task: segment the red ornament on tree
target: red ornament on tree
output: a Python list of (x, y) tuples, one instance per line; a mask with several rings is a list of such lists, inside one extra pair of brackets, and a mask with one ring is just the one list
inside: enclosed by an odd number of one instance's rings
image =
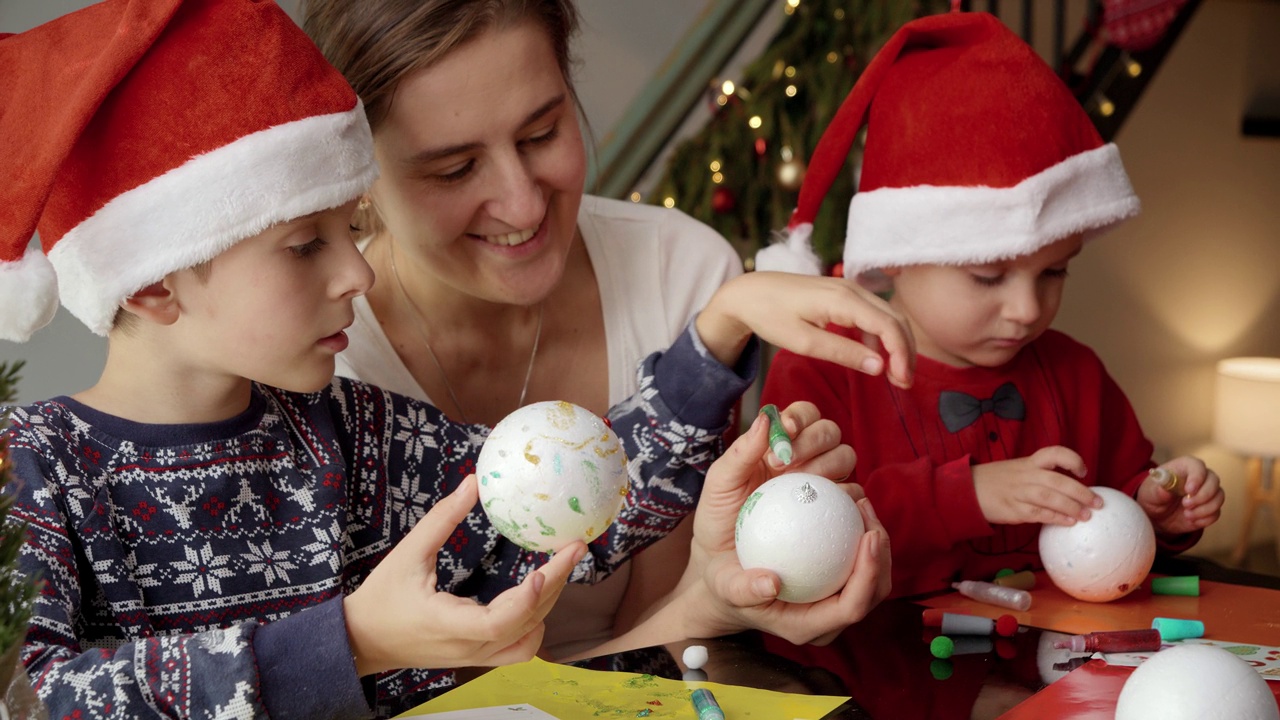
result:
[(716, 213), (723, 214), (730, 212), (736, 207), (736, 198), (731, 190), (722, 186), (718, 186), (714, 189), (711, 202), (712, 208)]
[(754, 149), (757, 156), (763, 157), (767, 151), (767, 142), (765, 138), (761, 137), (755, 139), (754, 144)]
[(834, 264), (831, 270), (831, 276), (837, 278), (844, 278), (844, 262), (838, 262)]

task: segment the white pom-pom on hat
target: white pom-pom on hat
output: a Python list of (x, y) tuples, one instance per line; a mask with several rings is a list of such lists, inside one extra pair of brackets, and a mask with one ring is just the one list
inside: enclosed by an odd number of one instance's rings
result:
[(755, 270), (760, 271), (776, 271), (818, 276), (822, 274), (821, 262), (813, 250), (810, 242), (813, 226), (809, 223), (804, 223), (780, 232), (778, 241), (759, 251), (755, 258)]
[(0, 338), (18, 342), (26, 342), (35, 331), (48, 324), (54, 316), (58, 307), (58, 285), (53, 266), (37, 247), (29, 246), (17, 261), (0, 262), (0, 317)]

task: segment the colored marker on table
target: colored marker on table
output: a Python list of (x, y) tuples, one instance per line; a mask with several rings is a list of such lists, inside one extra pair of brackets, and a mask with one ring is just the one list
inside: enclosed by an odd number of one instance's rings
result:
[(1125, 653), (1158, 651), (1161, 647), (1161, 632), (1156, 629), (1141, 629), (1137, 630), (1109, 631), (1095, 632), (1082, 635), (1073, 635), (1065, 641), (1054, 642), (1054, 648), (1067, 649), (1073, 652), (1084, 652)]
[(1171, 642), (1184, 639), (1199, 638), (1204, 636), (1205, 630), (1203, 622), (1198, 620), (1189, 619), (1155, 617), (1152, 622), (1152, 628), (1158, 630), (1164, 642)]
[(1035, 575), (1032, 571), (1026, 570), (1018, 572), (1011, 572), (1004, 574), (997, 575), (993, 582), (997, 585), (1025, 590), (1030, 590), (1034, 588), (1036, 583)]
[(1185, 495), (1184, 480), (1175, 473), (1164, 468), (1158, 467), (1151, 470), (1148, 477), (1162, 488), (1172, 494), (1180, 497)]
[(790, 465), (793, 457), (793, 449), (790, 438), (785, 428), (775, 405), (767, 404), (761, 408), (761, 412), (768, 417), (770, 423), (769, 434), (769, 443), (772, 451), (784, 465)]
[(704, 688), (700, 688), (692, 691), (691, 697), (698, 720), (725, 720), (725, 716), (722, 709), (710, 691)]
[(1157, 595), (1200, 596), (1200, 590), (1199, 575), (1192, 576), (1172, 576), (1152, 578), (1151, 585), (1152, 593)]

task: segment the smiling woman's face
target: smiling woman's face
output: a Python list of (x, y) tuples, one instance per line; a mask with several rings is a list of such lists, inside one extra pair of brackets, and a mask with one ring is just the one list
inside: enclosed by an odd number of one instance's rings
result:
[(513, 27), (486, 31), (432, 65), (407, 77), (398, 87), (387, 116), (375, 132), (375, 146), (382, 173), (371, 194), (387, 233), (393, 238), (402, 274), (426, 274), (464, 293), (495, 302), (530, 305), (547, 296), (560, 280), (576, 231), (576, 220), (585, 178), (585, 154), (573, 96), (561, 72), (551, 43), (537, 23), (527, 22)]

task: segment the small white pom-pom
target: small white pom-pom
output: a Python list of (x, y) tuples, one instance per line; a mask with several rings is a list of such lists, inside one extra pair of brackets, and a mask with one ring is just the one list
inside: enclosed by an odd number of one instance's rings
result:
[(705, 666), (709, 656), (707, 648), (701, 645), (690, 645), (683, 652), (682, 659), (686, 667), (690, 670), (698, 670)]
[(822, 274), (822, 264), (810, 245), (813, 224), (805, 223), (781, 232), (781, 240), (757, 252), (755, 260), (755, 270), (760, 271), (777, 271), (816, 276)]
[(0, 262), (0, 315), (0, 339), (22, 342), (27, 341), (35, 331), (46, 325), (53, 319), (58, 307), (58, 292), (56, 275), (50, 262), (36, 245), (31, 245), (26, 250), (23, 257), (15, 262)]

